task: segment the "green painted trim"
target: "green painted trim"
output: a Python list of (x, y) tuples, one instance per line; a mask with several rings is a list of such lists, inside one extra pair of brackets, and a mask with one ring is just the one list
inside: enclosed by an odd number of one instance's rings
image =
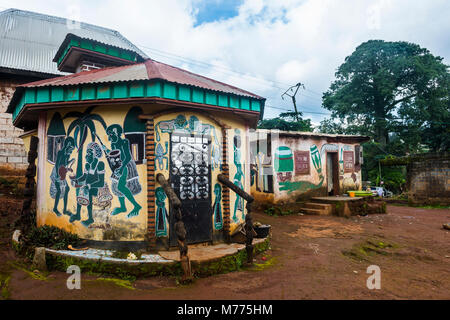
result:
[(81, 100), (92, 100), (96, 99), (96, 87), (92, 86), (87, 86), (89, 87), (82, 87), (81, 96)]
[(177, 87), (175, 84), (169, 83), (163, 83), (163, 98), (175, 100), (177, 100)]
[(128, 50), (118, 48), (110, 47), (107, 45), (105, 45), (94, 43), (88, 40), (82, 40), (81, 43), (73, 38), (68, 44), (63, 53), (58, 59), (57, 63), (58, 67), (64, 59), (71, 48), (74, 47), (80, 48), (100, 53), (133, 62), (137, 61), (137, 53), (126, 51)]
[(127, 84), (123, 83), (118, 83), (120, 84), (114, 84), (113, 87), (113, 93), (112, 98), (120, 99), (127, 98), (128, 98), (128, 95)]
[(248, 110), (250, 110), (250, 100), (245, 98), (241, 98), (240, 101), (240, 105), (241, 109)]
[(252, 111), (256, 111), (260, 112), (261, 108), (261, 104), (260, 101), (256, 100), (251, 100), (251, 109)]
[(262, 102), (255, 99), (241, 97), (229, 94), (218, 93), (190, 86), (166, 82), (161, 80), (143, 81), (125, 82), (104, 84), (104, 83), (88, 85), (26, 88), (23, 93), (13, 112), (13, 121), (17, 116), (26, 104), (36, 104), (54, 102), (87, 101), (91, 100), (114, 99), (123, 99), (153, 97), (196, 103), (233, 109), (238, 109), (261, 112)]
[(204, 90), (199, 89), (195, 88), (193, 88), (192, 91), (192, 102), (199, 103), (205, 104), (204, 94)]
[(36, 103), (46, 103), (50, 101), (50, 88), (46, 87), (44, 88), (38, 88), (37, 90), (36, 99)]
[(179, 86), (179, 95), (178, 99), (184, 101), (191, 101), (191, 89), (189, 87), (183, 86)]
[(109, 85), (101, 85), (97, 87), (97, 99), (110, 99), (111, 97), (111, 86)]
[(93, 43), (90, 41), (85, 40), (81, 40), (81, 43), (80, 47), (84, 49), (87, 49), (93, 51), (94, 47), (93, 48)]
[(239, 98), (234, 96), (230, 96), (230, 108), (238, 108), (240, 107), (239, 102)]
[(65, 101), (76, 101), (80, 99), (80, 88), (78, 87), (71, 87), (65, 89)]
[(147, 92), (146, 96), (149, 97), (161, 97), (162, 95), (162, 86), (161, 82), (151, 82), (147, 84)]
[(57, 102), (64, 101), (64, 89), (61, 87), (53, 87), (55, 88), (51, 88), (51, 102)]
[(27, 88), (25, 92), (25, 99), (24, 103), (26, 104), (31, 103), (36, 103), (36, 89), (32, 88)]
[(205, 94), (205, 103), (207, 104), (214, 105), (218, 105), (218, 99), (216, 94), (215, 93), (207, 92)]
[(227, 95), (220, 94), (218, 97), (218, 105), (224, 107), (229, 107), (229, 100)]
[(132, 97), (144, 97), (145, 95), (145, 87), (144, 83), (138, 82), (136, 83), (131, 83), (129, 86), (129, 96)]

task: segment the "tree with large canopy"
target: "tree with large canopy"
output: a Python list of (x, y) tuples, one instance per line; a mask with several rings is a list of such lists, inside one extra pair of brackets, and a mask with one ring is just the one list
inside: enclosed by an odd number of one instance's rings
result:
[[(401, 41), (397, 42), (388, 42), (381, 40), (371, 40), (360, 44), (351, 55), (345, 58), (345, 62), (339, 67), (335, 75), (336, 79), (331, 85), (328, 91), (323, 94), (323, 106), (332, 112), (332, 118), (339, 118), (341, 124), (345, 122), (352, 133), (368, 134), (384, 148), (389, 143), (391, 138), (395, 137), (401, 144), (404, 153), (418, 152), (425, 144), (430, 151), (441, 151), (450, 149), (450, 123), (449, 100), (450, 84), (449, 67), (442, 62), (443, 58), (432, 55), (428, 50), (416, 44)], [(340, 125), (336, 125), (326, 119), (319, 128), (329, 131), (343, 131)]]
[(301, 119), (302, 114), (301, 112), (295, 113), (297, 112), (283, 112), (285, 113), (280, 113), (278, 117), (269, 119), (260, 120), (258, 124), (258, 129), (276, 129), (286, 131), (306, 131), (310, 132), (314, 130), (310, 119)]

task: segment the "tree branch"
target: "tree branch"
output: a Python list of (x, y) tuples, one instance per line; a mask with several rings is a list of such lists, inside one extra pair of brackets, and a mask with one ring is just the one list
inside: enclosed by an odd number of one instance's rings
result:
[(410, 95), (395, 101), (388, 105), (387, 108), (388, 111), (392, 109), (392, 107), (393, 107), (399, 103), (409, 99), (416, 96), (418, 94), (412, 94)]

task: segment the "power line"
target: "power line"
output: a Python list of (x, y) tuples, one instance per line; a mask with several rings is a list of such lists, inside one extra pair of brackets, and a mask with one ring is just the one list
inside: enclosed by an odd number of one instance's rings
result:
[[(288, 84), (281, 82), (273, 80), (269, 80), (262, 77), (258, 77), (236, 71), (230, 68), (210, 63), (189, 58), (176, 54), (142, 45), (143, 44), (138, 44), (139, 47), (145, 48), (151, 51), (160, 56), (182, 62), (186, 62), (190, 64), (205, 68), (205, 67), (210, 68), (217, 69), (221, 70), (221, 74), (222, 73), (234, 76), (238, 75), (240, 79), (245, 78), (255, 80), (261, 84), (266, 86), (272, 88), (284, 91), (284, 88), (276, 85), (277, 84), (284, 86), (289, 86)], [(321, 101), (321, 99), (316, 97), (310, 96), (303, 93), (298, 93), (301, 95), (308, 98), (318, 100), (316, 101)], [(322, 96), (321, 94), (309, 89), (304, 89), (307, 91), (317, 95)]]

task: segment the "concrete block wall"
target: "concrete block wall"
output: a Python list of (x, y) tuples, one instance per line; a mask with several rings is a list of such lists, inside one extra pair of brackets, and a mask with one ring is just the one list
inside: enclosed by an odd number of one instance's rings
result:
[(409, 194), (409, 198), (413, 203), (428, 204), (433, 204), (450, 205), (450, 154), (445, 154), (443, 155), (432, 155), (416, 160), (412, 160), (408, 165), (408, 175), (407, 179)]
[(0, 79), (0, 169), (19, 170), (26, 169), (27, 165), (27, 154), (22, 139), (18, 137), (23, 134), (23, 130), (14, 127), (12, 123), (12, 115), (5, 112), (16, 87), (19, 83), (11, 80)]

